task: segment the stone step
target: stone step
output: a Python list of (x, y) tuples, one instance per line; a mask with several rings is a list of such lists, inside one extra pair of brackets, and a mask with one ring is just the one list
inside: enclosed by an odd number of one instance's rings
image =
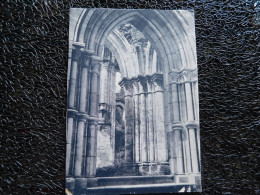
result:
[(90, 195), (106, 194), (107, 195), (114, 194), (112, 195), (121, 194), (138, 194), (157, 193), (161, 193), (180, 192), (185, 192), (189, 191), (192, 187), (192, 185), (190, 184), (180, 184), (169, 183), (165, 184), (149, 184), (129, 185), (122, 185), (108, 186), (92, 187), (87, 189), (87, 194)]
[(174, 183), (174, 176), (170, 175), (163, 175), (159, 176), (130, 176), (112, 177), (97, 177), (97, 182), (98, 186), (109, 186), (130, 185), (136, 185), (141, 184), (139, 185), (146, 184), (151, 184)]

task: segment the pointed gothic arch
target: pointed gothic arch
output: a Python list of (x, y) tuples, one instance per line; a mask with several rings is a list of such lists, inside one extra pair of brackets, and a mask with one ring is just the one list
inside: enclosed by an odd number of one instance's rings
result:
[[(72, 50), (69, 83), (69, 88), (67, 152), (67, 163), (66, 172), (69, 177), (82, 179), (76, 179), (73, 185), (84, 189), (97, 184), (96, 171), (98, 134), (101, 129), (109, 132), (111, 148), (116, 144), (113, 137), (115, 114), (115, 72), (119, 70), (124, 78), (119, 83), (124, 90), (125, 112), (125, 160), (130, 169), (137, 171), (143, 175), (151, 173), (163, 174), (163, 169), (170, 168), (170, 174), (175, 175), (177, 182), (181, 182), (183, 175), (192, 175), (190, 182), (194, 182), (200, 169), (200, 158), (196, 152), (191, 155), (190, 146), (194, 146), (197, 151), (199, 147), (198, 112), (197, 81), (194, 77), (197, 73), (196, 62), (195, 35), (193, 25), (194, 20), (190, 20), (193, 14), (187, 11), (125, 10), (95, 9), (88, 9), (76, 14), (77, 23), (74, 27), (71, 44)], [(144, 35), (148, 42), (147, 50), (145, 54), (141, 52), (142, 47), (134, 48), (123, 34), (119, 32), (118, 26), (130, 24)], [(104, 59), (104, 46), (112, 53)], [(146, 55), (147, 61), (142, 61), (142, 55)]]

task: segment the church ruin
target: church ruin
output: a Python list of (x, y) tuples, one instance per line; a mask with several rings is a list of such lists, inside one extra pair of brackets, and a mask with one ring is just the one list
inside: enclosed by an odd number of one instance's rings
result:
[[(67, 142), (66, 157), (66, 187), (75, 194), (94, 194), (107, 189), (107, 186), (113, 186), (117, 189), (126, 184), (136, 192), (135, 185), (141, 184), (148, 189), (150, 184), (167, 184), (177, 191), (181, 190), (184, 185), (185, 190), (190, 189), (200, 188), (200, 149), (198, 87), (194, 18), (193, 12), (182, 10), (178, 11), (95, 9), (71, 9), (70, 28), (70, 44), (68, 78)], [(120, 179), (125, 183), (120, 184)]]

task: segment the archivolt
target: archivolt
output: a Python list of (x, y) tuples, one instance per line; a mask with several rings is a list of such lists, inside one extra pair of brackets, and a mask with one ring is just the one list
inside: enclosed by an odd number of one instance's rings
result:
[[(120, 65), (120, 69), (125, 70), (124, 74), (128, 76), (135, 74), (138, 74), (139, 70), (133, 56), (132, 57), (131, 66), (134, 66), (135, 72), (129, 72), (131, 68), (127, 68), (128, 64), (124, 63), (129, 60), (129, 56), (125, 55), (120, 56), (123, 52), (117, 51), (123, 48), (125, 49), (129, 48), (123, 37), (121, 37), (117, 34), (113, 32), (118, 25), (130, 23), (143, 33), (146, 38), (151, 42), (151, 45), (157, 53), (160, 64), (164, 69), (164, 73), (167, 73), (172, 70), (181, 70), (185, 68), (189, 68), (196, 67), (195, 39), (195, 35), (193, 27), (193, 20), (185, 20), (191, 16), (190, 12), (186, 11), (171, 11), (141, 10), (127, 10), (101, 9), (97, 9), (92, 12), (87, 11), (82, 13), (81, 20), (78, 27), (76, 36), (74, 40), (86, 43), (86, 49), (95, 51), (95, 55), (101, 56), (104, 44), (108, 44), (110, 50), (113, 50), (113, 52)], [(116, 37), (121, 39), (116, 41)], [(122, 45), (123, 43), (124, 47), (117, 47)]]

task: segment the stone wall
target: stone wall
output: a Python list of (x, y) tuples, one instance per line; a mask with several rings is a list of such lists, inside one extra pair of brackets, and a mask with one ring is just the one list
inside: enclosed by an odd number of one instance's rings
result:
[(98, 138), (97, 147), (97, 169), (100, 168), (104, 167), (113, 166), (114, 164), (114, 150), (112, 146), (110, 138), (111, 134), (111, 126), (109, 125), (101, 125), (98, 131), (97, 132), (97, 140)]

